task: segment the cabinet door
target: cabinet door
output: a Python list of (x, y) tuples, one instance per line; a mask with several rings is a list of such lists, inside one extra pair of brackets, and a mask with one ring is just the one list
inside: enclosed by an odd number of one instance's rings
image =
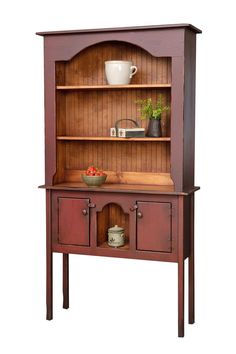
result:
[(59, 243), (64, 244), (71, 244), (76, 245), (89, 246), (89, 209), (88, 207), (89, 199), (65, 198), (58, 198), (58, 216), (59, 220), (58, 225), (58, 239)]
[(152, 251), (167, 252), (171, 252), (171, 203), (147, 202), (138, 202), (137, 217), (137, 249), (140, 250)]

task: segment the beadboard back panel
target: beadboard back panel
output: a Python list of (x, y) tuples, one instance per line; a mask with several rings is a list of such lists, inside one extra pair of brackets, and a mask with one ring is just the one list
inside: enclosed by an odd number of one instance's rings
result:
[(151, 142), (122, 142), (82, 141), (78, 142), (74, 141), (66, 143), (66, 154), (65, 169), (84, 169), (89, 163), (89, 165), (93, 164), (107, 170), (119, 171), (123, 172), (125, 171), (162, 173), (170, 172), (169, 149), (169, 142), (157, 142), (159, 143)]
[[(58, 114), (58, 126), (57, 135), (78, 136), (110, 136), (110, 127), (114, 127), (117, 120), (127, 118), (135, 120), (142, 127), (147, 128), (148, 121), (140, 119), (139, 107), (136, 103), (136, 100), (150, 98), (155, 102), (161, 95), (163, 105), (170, 105), (171, 95), (170, 89), (161, 90), (159, 89), (121, 89), (99, 90), (78, 90), (62, 92), (57, 92), (57, 106), (60, 107)], [(162, 114), (162, 134), (165, 138), (170, 136), (170, 112)], [(129, 122), (123, 122), (118, 126), (123, 127), (134, 127), (133, 123)]]
[[(56, 62), (56, 83), (60, 88), (56, 92), (57, 137), (108, 137), (110, 133), (110, 128), (115, 126), (116, 120), (128, 118), (135, 120), (142, 127), (147, 128), (148, 120), (141, 120), (139, 108), (136, 100), (150, 98), (155, 101), (162, 97), (163, 105), (171, 105), (171, 87), (161, 88), (152, 87), (118, 88), (93, 88), (94, 85), (106, 85), (104, 62), (108, 60), (131, 60), (138, 68), (138, 72), (132, 79), (132, 84), (143, 85), (166, 84), (171, 85), (171, 58), (158, 58), (154, 57), (142, 49), (128, 43), (114, 41), (101, 43), (87, 48), (67, 62)], [(172, 184), (170, 177), (170, 142), (144, 142), (86, 141), (59, 141), (57, 145), (57, 173), (54, 180), (56, 182), (80, 180), (80, 173), (92, 164), (108, 172), (110, 183), (131, 183), (135, 182), (143, 184)], [(163, 137), (170, 137), (171, 133), (170, 113), (163, 113), (161, 123)], [(61, 89), (61, 87), (79, 86), (86, 86), (91, 85), (91, 89)], [(121, 122), (119, 127), (132, 127), (132, 122)], [(128, 172), (136, 172), (136, 178)], [(141, 173), (146, 173), (146, 178), (141, 177)], [(159, 176), (153, 176), (156, 172)]]
[(156, 58), (144, 50), (134, 45), (128, 43), (115, 41), (110, 41), (97, 44), (89, 47), (82, 51), (68, 62), (61, 62), (57, 63), (56, 71), (57, 81), (57, 85), (99, 85), (106, 84), (106, 81), (104, 67), (104, 62), (108, 60), (128, 60), (138, 67), (138, 73), (132, 77), (132, 84), (153, 84), (157, 83), (162, 84), (171, 83), (171, 57), (166, 57)]

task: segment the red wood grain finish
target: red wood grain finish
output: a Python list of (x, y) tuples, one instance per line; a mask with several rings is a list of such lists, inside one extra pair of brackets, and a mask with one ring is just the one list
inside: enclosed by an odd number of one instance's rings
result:
[[(58, 198), (58, 212), (59, 216), (58, 218), (59, 222), (58, 231), (58, 237), (59, 243), (64, 244), (69, 244), (89, 246), (89, 211), (88, 207), (89, 199), (65, 198)], [(83, 213), (83, 211), (87, 213), (85, 216)]]
[(190, 198), (190, 236), (189, 234), (190, 242), (190, 253), (188, 261), (188, 273), (189, 271), (188, 280), (188, 284), (189, 288), (188, 289), (189, 309), (188, 314), (189, 312), (189, 324), (193, 324), (195, 321), (195, 262), (194, 241), (194, 195), (192, 195), (188, 198)]
[(186, 100), (185, 98), (184, 103), (184, 132), (185, 130), (184, 139), (184, 168), (183, 183), (185, 187), (194, 186), (194, 166), (195, 144), (195, 87), (196, 65), (196, 36), (190, 31), (186, 31), (185, 36), (185, 64), (184, 87)]
[(167, 252), (171, 252), (171, 203), (145, 202), (138, 202), (137, 205), (138, 206), (137, 213), (137, 249), (140, 250), (152, 251)]
[(180, 337), (184, 337), (184, 327), (185, 329), (184, 316), (185, 285), (184, 258), (184, 198), (185, 197), (181, 196), (178, 199), (178, 336)]
[(64, 309), (68, 309), (69, 307), (69, 254), (63, 254), (63, 271), (62, 269), (63, 275), (63, 307)]
[(46, 319), (48, 320), (52, 320), (53, 316), (53, 262), (52, 241), (52, 224), (53, 214), (52, 210), (51, 199), (52, 194), (50, 190), (46, 191), (46, 306), (47, 304)]
[[(160, 238), (154, 245), (154, 250), (149, 249), (148, 240), (145, 245), (148, 246), (146, 251), (137, 249), (137, 221), (135, 209), (133, 207), (140, 198), (140, 194), (136, 194), (106, 193), (90, 191), (59, 191), (53, 190), (52, 205), (53, 212), (52, 219), (52, 236), (53, 250), (56, 252), (86, 254), (106, 256), (122, 257), (120, 253), (126, 258), (149, 259), (172, 261), (177, 261), (177, 217), (170, 217), (170, 209), (168, 206), (168, 226), (171, 222), (171, 241), (167, 240), (168, 244), (168, 250), (165, 245), (166, 240), (163, 232)], [(84, 197), (88, 198), (94, 207), (90, 208), (90, 247), (80, 245), (77, 241), (77, 234), (75, 237), (77, 243), (70, 244), (70, 240), (66, 239), (64, 243), (60, 243), (58, 239), (58, 227), (60, 215), (58, 211), (58, 200), (63, 199), (70, 201), (77, 200), (83, 200)], [(145, 195), (145, 203), (147, 210), (149, 209), (152, 214), (155, 214), (155, 218), (165, 216), (165, 206), (163, 211), (156, 208), (156, 204), (172, 206), (175, 211), (175, 215), (177, 215), (177, 204), (178, 196), (164, 195)], [(117, 252), (113, 247), (107, 247), (107, 229), (116, 223), (124, 228), (127, 242), (125, 246)], [(74, 226), (73, 228), (77, 233), (78, 227)], [(161, 231), (160, 226), (157, 226)], [(159, 248), (155, 250), (155, 247)]]
[(194, 32), (195, 33), (202, 33), (202, 31), (196, 27), (191, 24), (187, 23), (184, 23), (180, 24), (155, 25), (143, 26), (121, 27), (110, 28), (88, 29), (70, 30), (58, 31), (54, 31), (38, 32), (35, 34), (43, 36), (58, 35), (65, 35), (82, 33), (86, 34), (87, 33), (92, 33), (109, 32), (132, 31), (132, 32), (136, 31), (141, 32), (139, 31), (157, 30), (162, 29), (160, 30), (168, 29), (166, 30), (173, 29), (185, 28)]

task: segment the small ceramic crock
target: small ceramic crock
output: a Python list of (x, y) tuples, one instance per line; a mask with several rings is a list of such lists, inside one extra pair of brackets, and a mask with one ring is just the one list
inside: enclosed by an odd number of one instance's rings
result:
[(115, 226), (108, 229), (108, 245), (112, 247), (120, 247), (124, 245), (125, 243), (125, 237), (124, 230), (123, 228), (118, 226), (119, 225), (115, 225)]

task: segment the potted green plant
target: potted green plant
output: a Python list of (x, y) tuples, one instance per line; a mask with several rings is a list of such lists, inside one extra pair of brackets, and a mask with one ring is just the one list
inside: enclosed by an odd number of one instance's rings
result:
[(141, 112), (141, 119), (149, 119), (149, 122), (147, 131), (146, 136), (151, 137), (160, 137), (162, 136), (161, 125), (161, 116), (163, 112), (166, 112), (170, 110), (170, 106), (166, 105), (167, 106), (163, 106), (162, 101), (162, 96), (159, 96), (158, 100), (154, 103), (151, 98), (149, 98), (141, 100), (137, 100), (136, 103), (140, 105), (139, 111)]

